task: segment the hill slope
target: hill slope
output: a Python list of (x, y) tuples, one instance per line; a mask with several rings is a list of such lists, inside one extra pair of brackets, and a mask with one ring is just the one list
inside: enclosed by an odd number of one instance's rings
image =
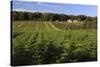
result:
[(50, 22), (40, 22), (26, 21), (19, 21), (21, 22), (17, 21), (14, 21), (13, 24), (13, 31), (16, 32), (45, 32), (56, 31), (60, 31), (62, 30), (56, 27)]

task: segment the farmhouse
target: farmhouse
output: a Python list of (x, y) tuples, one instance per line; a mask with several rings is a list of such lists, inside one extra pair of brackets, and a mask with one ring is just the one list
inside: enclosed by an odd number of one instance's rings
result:
[(73, 22), (80, 22), (77, 20), (73, 20)]
[(68, 19), (67, 22), (79, 22), (79, 21), (75, 19), (76, 20)]
[(67, 22), (72, 22), (72, 20), (70, 19), (68, 19)]

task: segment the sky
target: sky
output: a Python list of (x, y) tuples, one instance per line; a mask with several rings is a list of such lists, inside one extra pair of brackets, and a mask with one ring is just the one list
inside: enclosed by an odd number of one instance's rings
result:
[(82, 15), (93, 16), (97, 16), (97, 6), (95, 5), (86, 5), (72, 4), (57, 3), (40, 2), (31, 1), (33, 2), (28, 1), (30, 2), (26, 1), (21, 1), (13, 0), (12, 5), (12, 10), (15, 11), (20, 11), (35, 12), (42, 12), (57, 13), (61, 14), (74, 15)]

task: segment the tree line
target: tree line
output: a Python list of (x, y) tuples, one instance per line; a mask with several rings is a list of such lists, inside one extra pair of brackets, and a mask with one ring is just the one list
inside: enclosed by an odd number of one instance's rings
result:
[(74, 20), (82, 21), (87, 20), (94, 20), (98, 17), (93, 17), (82, 15), (76, 15), (78, 16), (72, 15), (59, 14), (53, 13), (48, 13), (44, 12), (46, 13), (34, 12), (35, 13), (29, 12), (23, 12), (13, 11), (11, 12), (12, 14), (12, 20), (28, 20), (41, 21), (68, 21), (70, 19), (73, 21)]

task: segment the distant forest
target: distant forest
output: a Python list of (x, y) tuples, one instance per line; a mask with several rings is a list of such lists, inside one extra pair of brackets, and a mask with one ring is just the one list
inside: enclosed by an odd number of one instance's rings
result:
[(28, 20), (41, 21), (68, 21), (68, 19), (71, 19), (73, 22), (73, 20), (84, 21), (86, 20), (91, 21), (97, 20), (97, 17), (96, 16), (94, 17), (82, 15), (72, 15), (60, 14), (52, 13), (48, 13), (44, 12), (46, 13), (35, 12), (31, 13), (33, 12), (24, 12), (12, 11), (12, 19), (15, 20)]

